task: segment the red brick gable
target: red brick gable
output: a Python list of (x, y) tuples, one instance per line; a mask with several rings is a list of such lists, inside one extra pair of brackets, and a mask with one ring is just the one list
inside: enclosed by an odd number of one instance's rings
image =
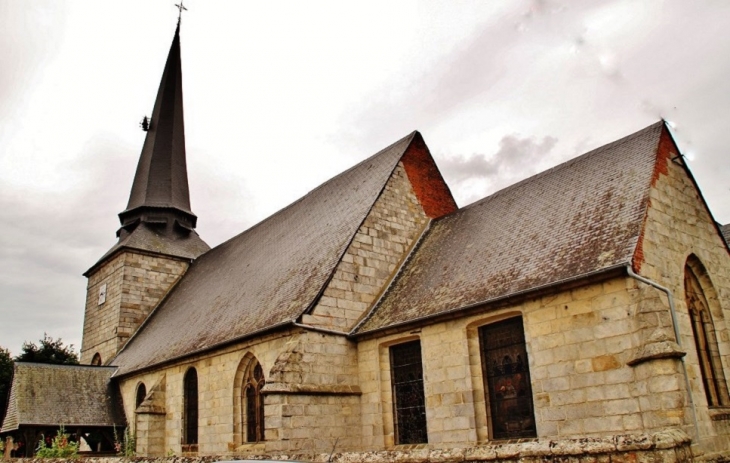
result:
[(435, 219), (456, 211), (458, 208), (448, 186), (441, 175), (421, 135), (417, 132), (403, 157), (401, 159), (409, 180), (418, 199), (424, 211), (429, 218)]

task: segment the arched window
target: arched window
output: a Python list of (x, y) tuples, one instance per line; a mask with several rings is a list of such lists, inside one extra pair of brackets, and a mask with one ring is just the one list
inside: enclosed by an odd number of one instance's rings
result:
[(264, 413), (264, 398), (262, 392), (265, 382), (264, 372), (259, 362), (251, 353), (247, 353), (239, 363), (234, 380), (233, 399), (234, 442), (236, 446), (248, 442), (259, 442), (265, 440)]
[(90, 365), (95, 366), (100, 366), (102, 365), (102, 361), (101, 357), (99, 353), (95, 353), (93, 357)]
[(135, 409), (139, 407), (142, 403), (147, 395), (146, 391), (146, 387), (144, 383), (140, 383), (137, 388), (136, 396), (135, 401)]
[(265, 440), (264, 425), (264, 404), (263, 395), (261, 391), (265, 383), (263, 371), (260, 364), (256, 362), (253, 368), (249, 368), (248, 373), (242, 388), (242, 397), (241, 401), (245, 406), (245, 414), (244, 418), (245, 422), (246, 438), (246, 442), (259, 442)]
[(483, 326), (479, 330), (482, 370), (487, 391), (486, 396), (489, 406), (489, 418), (491, 423), (492, 439), (507, 439), (537, 437), (528, 360), (522, 318), (516, 317)]
[[(730, 399), (721, 361), (715, 330), (705, 289), (714, 292), (704, 269), (697, 259), (690, 257), (685, 268), (685, 276), (684, 280), (686, 301), (689, 314), (703, 382), (709, 407), (730, 405)], [(706, 279), (706, 288), (699, 282)]]
[(184, 377), (184, 407), (183, 430), (183, 444), (192, 445), (198, 443), (198, 377), (195, 368), (190, 368), (186, 373)]

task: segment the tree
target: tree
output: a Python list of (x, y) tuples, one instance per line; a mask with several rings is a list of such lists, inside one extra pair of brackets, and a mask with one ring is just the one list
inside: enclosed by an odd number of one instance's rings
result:
[(72, 345), (64, 346), (61, 338), (54, 339), (45, 333), (43, 339), (39, 340), (39, 346), (32, 342), (24, 342), (22, 349), (23, 352), (15, 358), (15, 361), (54, 364), (75, 365), (79, 364), (78, 354), (74, 350)]
[(13, 362), (9, 350), (0, 346), (0, 424), (4, 419), (13, 372)]

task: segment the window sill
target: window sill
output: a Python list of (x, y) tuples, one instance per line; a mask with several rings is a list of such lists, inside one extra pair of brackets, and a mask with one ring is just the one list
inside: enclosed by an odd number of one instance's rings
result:
[(730, 407), (710, 407), (709, 410), (709, 414), (712, 421), (730, 421)]
[(198, 450), (198, 444), (183, 444), (181, 450), (183, 455), (186, 456), (197, 456)]

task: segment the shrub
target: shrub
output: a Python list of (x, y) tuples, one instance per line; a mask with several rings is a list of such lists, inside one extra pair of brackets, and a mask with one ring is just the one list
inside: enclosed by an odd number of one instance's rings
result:
[(59, 458), (72, 459), (78, 457), (78, 450), (79, 446), (78, 442), (73, 442), (69, 440), (69, 434), (65, 433), (65, 428), (61, 426), (55, 437), (52, 440), (49, 447), (43, 435), (36, 452), (36, 457), (41, 458)]

